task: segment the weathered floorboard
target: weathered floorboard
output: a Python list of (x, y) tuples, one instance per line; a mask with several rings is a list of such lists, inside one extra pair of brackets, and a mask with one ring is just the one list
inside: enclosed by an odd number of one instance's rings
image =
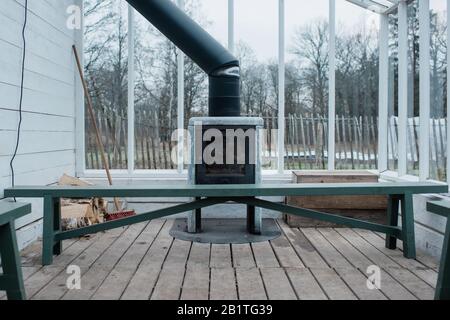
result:
[(381, 291), (377, 289), (370, 289), (367, 285), (367, 277), (361, 273), (360, 269), (354, 269), (336, 268), (335, 270), (338, 274), (357, 297), (361, 300), (388, 300)]
[(287, 268), (286, 271), (288, 276), (297, 295), (300, 300), (327, 300), (327, 297), (316, 280), (311, 273), (308, 268)]
[(165, 261), (151, 298), (153, 300), (174, 300), (180, 299), (180, 296), (186, 269), (186, 264), (189, 254), (191, 246), (190, 242), (183, 241), (175, 239)]
[(320, 232), (343, 257), (354, 267), (365, 272), (369, 266), (374, 264), (370, 261), (362, 254), (352, 246), (349, 242), (333, 229), (325, 228), (320, 230)]
[(334, 270), (330, 268), (315, 268), (310, 270), (330, 300), (357, 300), (357, 298), (353, 292), (349, 288)]
[(198, 243), (192, 243), (192, 245), (187, 264), (188, 267), (192, 267), (192, 268), (197, 266), (204, 267), (209, 267), (210, 258), (211, 246), (210, 244)]
[(378, 249), (388, 256), (401, 266), (406, 269), (410, 270), (411, 272), (434, 288), (437, 282), (437, 272), (434, 270), (427, 267), (418, 261), (413, 259), (406, 259), (403, 254), (400, 250), (390, 250), (384, 247), (384, 240), (377, 236), (375, 233), (363, 230), (356, 229), (355, 231), (359, 234)]
[[(436, 271), (440, 270), (439, 269), (439, 260), (429, 255), (427, 255), (420, 251), (419, 250), (416, 254), (416, 260), (427, 267)], [(398, 247), (400, 251), (402, 251), (403, 243), (401, 239), (399, 239), (398, 242)], [(386, 235), (375, 232), (376, 235), (380, 237), (384, 240)]]
[(181, 296), (181, 300), (209, 300), (209, 289), (210, 269), (206, 266), (195, 265), (197, 266), (187, 267), (184, 282), (182, 288)]
[(144, 230), (126, 252), (92, 297), (95, 300), (118, 300), (127, 286), (137, 267), (147, 251), (160, 231), (163, 224), (162, 220), (155, 220), (150, 222)]
[(128, 227), (118, 240), (103, 253), (102, 255), (82, 277), (81, 280), (82, 285), (80, 290), (71, 290), (61, 298), (65, 300), (86, 300), (91, 298), (101, 285), (120, 259), (126, 252), (144, 228), (146, 224), (136, 224)]
[(263, 280), (267, 293), (269, 300), (296, 300), (297, 297), (283, 268), (263, 268), (260, 269)]
[(256, 269), (236, 269), (236, 276), (239, 298), (241, 300), (267, 300), (267, 297), (263, 283), (259, 270), (255, 268)]
[[(389, 250), (384, 247), (384, 239), (375, 233), (357, 229), (339, 228), (316, 229), (312, 228), (291, 229), (283, 221), (277, 221), (283, 232), (282, 237), (272, 241), (251, 244), (213, 245), (174, 240), (169, 233), (173, 220), (154, 220), (150, 222), (112, 230), (87, 238), (64, 241), (64, 252), (54, 258), (54, 265), (45, 267), (40, 266), (41, 244), (37, 242), (22, 252), (23, 271), (28, 298), (37, 300), (52, 299), (167, 299), (232, 300), (299, 299), (304, 300), (345, 299), (400, 299), (404, 300), (432, 299), (434, 295), (433, 285), (437, 275), (431, 263), (405, 259), (401, 250)], [(66, 271), (69, 264), (81, 267), (81, 290), (69, 290), (65, 284), (69, 276)], [(378, 266), (381, 272), (381, 289), (371, 291), (367, 286), (367, 279), (371, 274), (366, 269), (370, 266)], [(0, 299), (6, 298), (2, 292)]]
[(182, 264), (174, 264), (172, 265), (165, 265), (161, 271), (160, 276), (156, 284), (155, 289), (151, 297), (152, 300), (176, 300), (180, 299), (180, 295), (182, 287), (185, 274), (185, 266)]
[(328, 265), (315, 249), (302, 232), (295, 228), (291, 228), (283, 221), (279, 221), (279, 225), (288, 239), (290, 243), (294, 249), (301, 258), (306, 267), (313, 268), (326, 268)]
[(337, 231), (344, 237), (357, 249), (361, 252), (377, 266), (381, 268), (381, 290), (389, 299), (396, 300), (414, 300), (418, 298), (413, 295), (403, 286), (395, 280), (395, 275), (397, 271), (401, 266), (385, 255), (359, 236), (354, 230), (348, 229), (337, 229)]
[(233, 244), (232, 246), (232, 250), (233, 266), (236, 268), (252, 268), (256, 267), (256, 264), (254, 259), (252, 250), (250, 244)]
[(233, 268), (211, 268), (210, 291), (210, 300), (237, 300), (237, 290), (236, 283), (235, 272)]
[(275, 253), (281, 266), (282, 267), (286, 267), (299, 268), (304, 267), (304, 265), (295, 251), (292, 247), (287, 239), (284, 235), (279, 236), (281, 237), (271, 241), (272, 246)]
[(264, 242), (255, 243), (251, 244), (251, 245), (255, 260), (258, 267), (261, 268), (280, 267), (280, 265), (272, 248), (272, 247), (269, 242), (266, 241)]
[[(301, 230), (302, 232), (317, 251), (330, 267), (335, 268), (352, 268), (351, 264), (330, 244), (317, 229), (307, 228)], [(321, 267), (317, 269), (322, 269)]]
[(161, 270), (162, 266), (171, 246), (173, 242), (173, 238), (169, 235), (169, 231), (172, 225), (171, 221), (166, 221), (161, 231), (145, 255), (130, 281), (121, 298), (124, 300), (149, 300)]
[[(105, 234), (99, 234), (91, 238), (94, 242), (84, 239), (83, 241), (79, 241), (66, 250), (59, 256), (55, 258), (54, 262), (58, 265), (65, 267), (63, 272), (62, 272), (49, 282), (38, 292), (31, 298), (37, 300), (59, 300), (68, 290), (66, 282), (69, 276), (67, 273), (67, 265), (71, 265), (80, 267), (81, 274), (87, 271), (88, 267), (81, 266), (80, 259), (81, 254), (98, 244), (104, 244), (101, 251), (102, 252), (109, 246), (111, 242), (109, 237)], [(76, 251), (72, 250), (76, 248)]]
[(232, 267), (231, 254), (230, 244), (212, 244), (211, 249), (211, 254), (210, 267), (215, 268), (223, 268)]

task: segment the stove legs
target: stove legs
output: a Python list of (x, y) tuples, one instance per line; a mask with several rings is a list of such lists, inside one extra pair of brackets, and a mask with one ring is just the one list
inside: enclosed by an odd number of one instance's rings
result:
[[(261, 209), (253, 206), (247, 205), (247, 230), (250, 234), (254, 234), (258, 235), (261, 234), (262, 222)], [(202, 219), (201, 209), (197, 209), (188, 214), (187, 222), (188, 232), (191, 233), (200, 233), (202, 228), (202, 223), (201, 219)], [(201, 198), (197, 198), (194, 200), (201, 200)]]
[(250, 234), (254, 234), (258, 235), (261, 234), (261, 227), (262, 223), (261, 216), (261, 209), (250, 205), (247, 205), (247, 230)]
[[(198, 209), (194, 210), (189, 214), (188, 215), (188, 233), (200, 233), (201, 231), (201, 209)], [(200, 200), (203, 198), (195, 198), (195, 200)]]

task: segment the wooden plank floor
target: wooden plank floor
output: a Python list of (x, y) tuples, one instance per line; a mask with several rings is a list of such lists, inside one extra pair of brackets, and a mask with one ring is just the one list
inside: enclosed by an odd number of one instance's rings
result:
[[(303, 299), (324, 300), (328, 299), (375, 300), (398, 299), (432, 299), (437, 278), (437, 265), (432, 259), (419, 255), (419, 260), (406, 260), (399, 249), (392, 251), (385, 248), (382, 235), (367, 231), (346, 228), (302, 229), (291, 229), (283, 221), (278, 221), (283, 233), (281, 237), (273, 241), (251, 244), (229, 245), (215, 245), (192, 243), (173, 239), (169, 234), (173, 220), (156, 220), (149, 223), (143, 223), (94, 235), (88, 238), (65, 241), (63, 254), (56, 257), (53, 266), (40, 267), (40, 242), (36, 243), (22, 252), (23, 269), (27, 294), (29, 299), (145, 299), (201, 299), (206, 300)], [(81, 271), (81, 290), (68, 290), (66, 284), (68, 276), (66, 270), (69, 265), (79, 266)], [(381, 290), (369, 290), (367, 286), (367, 267), (377, 265), (381, 271)], [(4, 293), (0, 293), (0, 299), (5, 299)]]

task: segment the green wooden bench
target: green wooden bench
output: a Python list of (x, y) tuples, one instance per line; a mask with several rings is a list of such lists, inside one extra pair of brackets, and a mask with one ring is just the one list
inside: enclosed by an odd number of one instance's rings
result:
[[(44, 198), (43, 245), (42, 261), (45, 266), (52, 263), (54, 254), (59, 255), (62, 250), (62, 240), (81, 236), (115, 228), (203, 208), (229, 201), (310, 218), (326, 221), (352, 227), (376, 231), (387, 234), (386, 246), (392, 249), (396, 248), (397, 239), (403, 239), (404, 255), (409, 258), (415, 258), (414, 218), (413, 213), (413, 194), (442, 193), (449, 191), (446, 184), (426, 183), (372, 183), (330, 184), (224, 185), (161, 185), (139, 186), (118, 186), (62, 187), (57, 186), (39, 187), (28, 186), (5, 189), (5, 197), (34, 198)], [(94, 196), (98, 197), (189, 198), (195, 199), (193, 201), (118, 220), (67, 231), (61, 231), (60, 216), (60, 198), (89, 198)], [(301, 196), (324, 196), (327, 195), (389, 195), (389, 205), (387, 225), (379, 224), (287, 205), (259, 199), (256, 197)], [(402, 210), (402, 227), (398, 226), (399, 209), (400, 203)]]
[(26, 296), (24, 288), (21, 264), (16, 237), (15, 224), (15, 220), (31, 212), (31, 205), (12, 202), (0, 202), (0, 254), (3, 273), (0, 277), (0, 290), (6, 290), (8, 299), (13, 300), (25, 300)]
[(436, 292), (435, 299), (440, 300), (450, 300), (450, 251), (449, 253), (450, 245), (450, 202), (442, 200), (440, 201), (433, 201), (427, 203), (427, 211), (443, 216), (447, 218), (447, 222), (446, 226), (444, 239), (440, 264), (438, 280), (436, 287)]

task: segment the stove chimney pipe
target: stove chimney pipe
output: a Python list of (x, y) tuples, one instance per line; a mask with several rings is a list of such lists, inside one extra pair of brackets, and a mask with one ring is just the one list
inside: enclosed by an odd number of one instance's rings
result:
[(240, 76), (239, 61), (226, 49), (200, 26), (174, 4), (169, 0), (126, 0), (132, 6), (199, 66), (209, 77), (209, 116), (214, 117), (231, 117), (240, 116)]

